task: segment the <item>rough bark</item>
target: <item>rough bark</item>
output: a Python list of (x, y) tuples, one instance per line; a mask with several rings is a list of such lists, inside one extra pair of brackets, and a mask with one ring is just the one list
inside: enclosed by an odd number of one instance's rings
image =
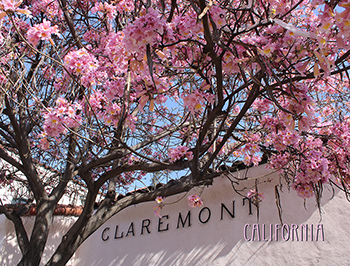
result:
[(38, 204), (38, 211), (30, 239), (27, 249), (18, 265), (19, 266), (35, 266), (39, 265), (41, 260), (42, 256), (47, 240), (52, 221), (53, 211), (54, 213), (54, 208), (53, 204), (48, 201), (43, 201)]

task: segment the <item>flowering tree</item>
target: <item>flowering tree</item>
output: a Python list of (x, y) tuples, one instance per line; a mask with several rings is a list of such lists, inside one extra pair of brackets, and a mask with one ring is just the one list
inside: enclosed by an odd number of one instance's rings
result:
[[(334, 184), (348, 194), (350, 146), (349, 89), (349, 68), (350, 4), (348, 0), (326, 1), (250, 0), (246, 1), (194, 0), (149, 1), (135, 0), (106, 1), (90, 0), (0, 0), (1, 27), (0, 32), (0, 94), (1, 104), (0, 127), (0, 157), (4, 163), (1, 172), (1, 185), (8, 187), (19, 184), (27, 203), (15, 211), (1, 204), (0, 211), (13, 222), (23, 257), (18, 265), (39, 265), (55, 209), (62, 197), (84, 196), (83, 210), (50, 259), (47, 265), (64, 265), (85, 240), (113, 215), (130, 205), (156, 200), (161, 208), (164, 197), (187, 191), (196, 186), (208, 185), (213, 178), (233, 170), (239, 160), (249, 167), (267, 159), (269, 167), (278, 170), (292, 188), (303, 198), (314, 196), (320, 200), (323, 184)], [(118, 197), (115, 192), (135, 182), (142, 182), (152, 173), (166, 177), (171, 173), (173, 180), (164, 185), (159, 185)], [(20, 216), (34, 203), (36, 210), (35, 224), (29, 238)], [(199, 206), (203, 203), (198, 195), (191, 195), (189, 199), (191, 207)], [(256, 189), (251, 189), (249, 197), (261, 196)], [(180, 179), (175, 178), (176, 170), (186, 174)], [(97, 200), (100, 206), (94, 211)]]

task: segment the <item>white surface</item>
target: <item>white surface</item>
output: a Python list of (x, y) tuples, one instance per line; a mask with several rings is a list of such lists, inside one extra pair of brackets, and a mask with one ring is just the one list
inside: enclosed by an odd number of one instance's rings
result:
[[(7, 266), (12, 266), (17, 265), (21, 258), (22, 257), (17, 242), (16, 236), (12, 222), (8, 220), (4, 215), (0, 215), (0, 265)], [(59, 217), (55, 216), (53, 221), (53, 225), (51, 229), (51, 233), (46, 246), (44, 252), (41, 265), (42, 265), (49, 260), (55, 249), (60, 242), (63, 235), (69, 228), (73, 223), (76, 218), (68, 217)], [(24, 223), (28, 233), (30, 237), (30, 233), (34, 223), (34, 217), (26, 217)], [(66, 266), (70, 266), (74, 265), (74, 255), (73, 257)]]
[[(265, 178), (273, 178), (272, 183), (265, 183), (259, 186), (259, 192), (264, 192), (266, 198), (260, 205), (260, 219), (257, 223), (256, 209), (253, 205), (253, 215), (249, 215), (248, 202), (243, 206), (241, 197), (234, 192), (229, 181), (225, 178), (216, 178), (212, 187), (205, 188), (202, 197), (204, 204), (201, 208), (192, 209), (188, 207), (186, 197), (176, 204), (166, 206), (161, 210), (161, 214), (170, 216), (168, 220), (163, 218), (163, 228), (169, 223), (169, 231), (158, 232), (158, 219), (153, 213), (155, 202), (146, 203), (135, 206), (131, 206), (113, 217), (97, 231), (80, 247), (70, 265), (89, 265), (93, 266), (120, 265), (126, 266), (135, 265), (309, 265), (349, 265), (350, 257), (349, 249), (350, 233), (350, 204), (345, 198), (343, 193), (336, 193), (333, 199), (329, 187), (325, 188), (322, 203), (322, 221), (313, 199), (308, 199), (305, 211), (303, 199), (297, 198), (295, 191), (288, 192), (286, 188), (280, 193), (283, 212), (283, 222), (291, 227), (292, 224), (304, 224), (313, 225), (315, 235), (317, 225), (322, 223), (324, 231), (324, 241), (319, 237), (318, 241), (304, 241), (300, 241), (300, 232), (298, 228), (299, 241), (283, 240), (280, 233), (278, 241), (273, 237), (273, 241), (245, 241), (243, 232), (245, 224), (250, 224), (246, 235), (251, 238), (253, 224), (259, 223), (260, 231), (266, 224), (266, 235), (269, 236), (269, 224), (280, 224), (275, 201), (274, 184), (280, 181), (276, 174)], [(1, 216), (0, 221), (6, 227), (0, 226), (0, 265), (14, 265), (19, 252), (13, 249), (15, 241), (10, 224)], [(211, 211), (211, 217), (207, 223), (203, 224), (199, 221), (198, 215), (203, 207), (208, 207)], [(184, 219), (191, 210), (191, 226), (176, 228), (178, 220), (179, 212)], [(248, 176), (253, 178), (269, 172), (262, 166), (248, 170)], [(221, 221), (221, 202), (232, 212), (232, 200), (235, 200), (235, 218), (231, 218), (229, 214), (225, 212)], [(142, 220), (150, 219), (150, 235), (146, 231), (141, 235)], [(124, 239), (114, 239), (116, 224), (119, 228), (118, 235), (124, 231)], [(135, 236), (129, 235), (125, 237), (131, 222), (133, 222)], [(166, 204), (180, 199), (182, 194), (165, 199)], [(109, 236), (108, 241), (102, 241), (101, 234), (106, 227), (111, 228), (106, 232), (105, 237)], [(62, 231), (56, 227), (51, 231), (56, 232), (56, 236), (63, 235)], [(202, 221), (206, 218), (207, 209), (202, 212)], [(199, 191), (190, 191), (187, 196)], [(251, 180), (250, 185), (255, 183)], [(250, 186), (248, 181), (245, 185)]]

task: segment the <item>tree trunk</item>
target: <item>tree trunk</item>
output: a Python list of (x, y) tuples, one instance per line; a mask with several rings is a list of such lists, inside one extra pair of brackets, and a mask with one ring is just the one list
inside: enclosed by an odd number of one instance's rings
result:
[(65, 244), (63, 244), (61, 243), (59, 247), (56, 251), (55, 253), (47, 263), (46, 266), (64, 266), (68, 262), (75, 252), (80, 245), (80, 244), (77, 245), (69, 243)]
[(37, 213), (29, 244), (26, 252), (17, 266), (38, 266), (40, 263), (42, 257), (43, 251), (45, 247), (52, 221), (53, 211), (54, 213), (54, 208), (53, 204), (47, 201), (42, 201), (44, 202), (38, 203), (37, 209)]

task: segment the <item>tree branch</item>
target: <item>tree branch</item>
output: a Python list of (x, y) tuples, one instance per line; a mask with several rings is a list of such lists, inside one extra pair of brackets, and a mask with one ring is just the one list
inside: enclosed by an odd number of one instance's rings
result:
[(4, 207), (2, 206), (0, 206), (0, 214), (3, 213), (14, 225), (18, 244), (23, 255), (24, 254), (25, 254), (28, 248), (29, 242), (27, 234), (22, 222), (21, 218), (14, 212), (11, 212)]

